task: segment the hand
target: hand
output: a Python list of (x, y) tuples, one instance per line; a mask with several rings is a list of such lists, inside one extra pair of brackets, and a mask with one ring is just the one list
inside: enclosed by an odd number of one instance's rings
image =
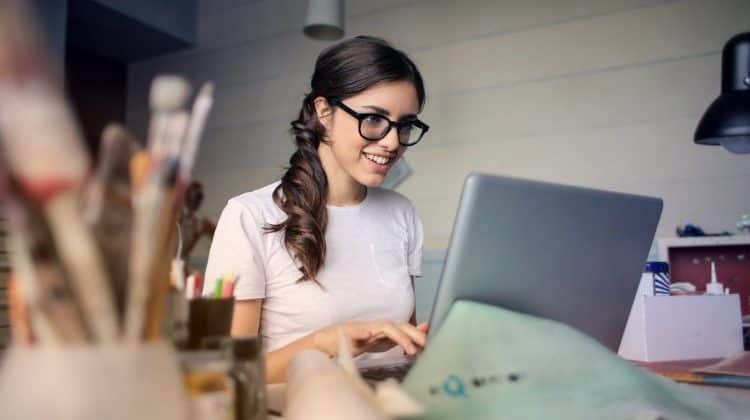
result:
[(329, 326), (315, 332), (313, 338), (316, 348), (333, 357), (337, 355), (338, 351), (339, 330), (342, 329), (344, 334), (348, 341), (353, 357), (366, 352), (380, 352), (388, 350), (396, 345), (401, 346), (406, 355), (417, 355), (425, 345), (428, 328), (428, 324), (424, 323), (414, 326), (408, 323), (394, 323), (390, 321), (351, 321)]

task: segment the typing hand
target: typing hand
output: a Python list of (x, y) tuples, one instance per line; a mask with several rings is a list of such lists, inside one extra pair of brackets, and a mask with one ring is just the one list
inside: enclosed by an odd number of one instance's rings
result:
[(380, 352), (388, 350), (397, 345), (401, 347), (406, 355), (417, 355), (425, 345), (428, 328), (428, 324), (424, 323), (414, 326), (408, 323), (394, 323), (390, 321), (352, 321), (330, 326), (317, 331), (314, 336), (316, 347), (331, 356), (336, 356), (338, 349), (338, 330), (342, 329), (349, 342), (353, 357), (365, 352)]

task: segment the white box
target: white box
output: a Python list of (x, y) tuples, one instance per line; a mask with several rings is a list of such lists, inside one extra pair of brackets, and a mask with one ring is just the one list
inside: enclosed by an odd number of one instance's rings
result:
[(721, 295), (653, 296), (648, 296), (638, 293), (634, 301), (618, 354), (625, 359), (649, 362), (722, 358), (743, 351), (742, 325), (739, 294)]

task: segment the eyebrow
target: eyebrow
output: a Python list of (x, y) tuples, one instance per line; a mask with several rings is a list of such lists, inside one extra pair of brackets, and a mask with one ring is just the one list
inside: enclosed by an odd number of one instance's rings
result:
[[(365, 105), (361, 106), (364, 108), (368, 108), (375, 111), (375, 112), (389, 116), (391, 115), (389, 111), (383, 108), (373, 105)], [(415, 114), (407, 114), (402, 116), (399, 120), (403, 120), (412, 118), (412, 119), (417, 117), (417, 115)]]

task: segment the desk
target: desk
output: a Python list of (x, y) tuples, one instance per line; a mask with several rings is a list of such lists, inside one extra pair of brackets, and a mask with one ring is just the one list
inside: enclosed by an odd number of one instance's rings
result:
[[(711, 386), (681, 383), (677, 383), (681, 386), (697, 389), (710, 395), (723, 399), (737, 399), (750, 400), (750, 389), (716, 386)], [(285, 384), (271, 384), (267, 386), (267, 401), (268, 409), (279, 413), (283, 412), (285, 401)], [(685, 362), (677, 363), (671, 362), (657, 364), (662, 369), (666, 368), (674, 370), (678, 368), (684, 369)], [(704, 366), (712, 361), (710, 361), (687, 362), (689, 366), (694, 363), (694, 367)], [(651, 366), (644, 366), (646, 363), (638, 362), (634, 364), (650, 371), (655, 372), (655, 367)], [(267, 420), (282, 420), (283, 416), (269, 415)]]
[[(704, 360), (672, 361), (673, 362), (637, 362), (633, 361), (632, 363), (650, 372), (663, 375), (688, 373), (693, 369), (713, 364), (722, 359), (706, 359)], [(682, 386), (694, 388), (706, 393), (723, 398), (735, 398), (750, 399), (750, 389), (744, 388), (684, 383), (678, 382)]]

